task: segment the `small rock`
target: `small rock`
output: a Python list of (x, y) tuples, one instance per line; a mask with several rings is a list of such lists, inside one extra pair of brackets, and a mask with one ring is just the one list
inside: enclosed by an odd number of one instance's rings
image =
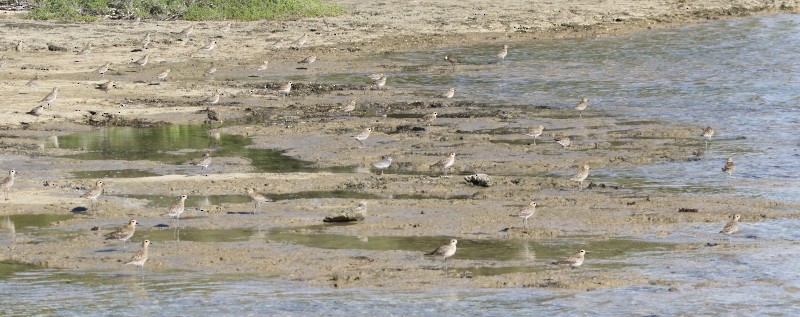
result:
[(465, 179), (467, 182), (477, 186), (488, 187), (492, 186), (492, 178), (485, 174), (474, 174), (472, 175), (466, 176)]

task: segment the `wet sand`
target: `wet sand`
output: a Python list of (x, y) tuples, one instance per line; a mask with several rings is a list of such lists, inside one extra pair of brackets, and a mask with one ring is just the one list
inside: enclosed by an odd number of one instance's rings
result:
[[(748, 14), (794, 11), (797, 5), (773, 7), (766, 1), (694, 2), (543, 3), (532, 8), (523, 1), (508, 1), (502, 10), (477, 1), (418, 1), (411, 4), (340, 1), (350, 12), (342, 17), (271, 22), (236, 23), (228, 34), (217, 31), (224, 23), (197, 23), (196, 35), (182, 42), (174, 34), (190, 22), (125, 21), (81, 24), (2, 19), (6, 49), (0, 91), (6, 101), (0, 112), (0, 167), (20, 170), (10, 201), (0, 201), (0, 216), (20, 214), (63, 214), (88, 202), (80, 196), (95, 180), (72, 178), (70, 173), (105, 163), (113, 168), (158, 168), (165, 162), (88, 162), (56, 157), (76, 151), (42, 146), (42, 139), (107, 125), (144, 126), (161, 122), (202, 124), (206, 119), (201, 101), (216, 90), (224, 93), (220, 104), (213, 106), (227, 123), (215, 131), (251, 137), (256, 148), (272, 148), (322, 167), (356, 166), (355, 173), (257, 173), (244, 158), (219, 158), (209, 177), (196, 174), (108, 179), (97, 212), (52, 224), (46, 234), (59, 240), (19, 234), (13, 244), (3, 245), (0, 259), (78, 270), (118, 270), (138, 246), (139, 236), (160, 230), (154, 225), (174, 223), (159, 216), (167, 209), (150, 207), (126, 195), (243, 195), (249, 186), (265, 194), (344, 190), (370, 194), (368, 220), (351, 226), (326, 226), (322, 232), (363, 238), (391, 236), (432, 237), (428, 248), (413, 251), (316, 248), (270, 239), (270, 230), (281, 229), (313, 234), (325, 216), (356, 204), (358, 200), (328, 198), (285, 200), (263, 206), (255, 215), (239, 214), (252, 209), (252, 203), (209, 205), (201, 211), (189, 210), (179, 226), (183, 229), (253, 230), (249, 239), (232, 242), (160, 241), (154, 244), (145, 270), (259, 274), (331, 287), (560, 287), (577, 289), (655, 283), (624, 268), (585, 267), (579, 270), (550, 268), (551, 257), (505, 264), (497, 261), (450, 258), (448, 275), (439, 270), (442, 261), (421, 256), (453, 237), (461, 241), (577, 239), (602, 240), (612, 237), (669, 236), (671, 231), (697, 222), (725, 222), (731, 213), (744, 213), (743, 222), (797, 216), (788, 204), (751, 199), (634, 193), (617, 182), (589, 177), (585, 183), (593, 188), (579, 191), (570, 178), (580, 164), (599, 168), (701, 158), (703, 145), (698, 132), (704, 127), (666, 122), (636, 122), (590, 109), (582, 120), (571, 107), (534, 108), (469, 101), (446, 101), (399, 89), (370, 87), (367, 79), (335, 85), (298, 82), (288, 99), (278, 95), (276, 87), (289, 78), (314, 74), (393, 72), (413, 67), (442, 72), (451, 70), (446, 62), (425, 65), (379, 60), (384, 53), (476, 44), (499, 45), (548, 38), (607, 36)], [(102, 235), (134, 218), (141, 222), (140, 231), (127, 246), (102, 240)], [(546, 132), (535, 145), (523, 132), (544, 120), (549, 131), (575, 138), (575, 145), (563, 151)], [(54, 105), (38, 118), (25, 114), (55, 86), (61, 91)], [(509, 265), (533, 267), (524, 273), (472, 276), (468, 271)], [(508, 216), (532, 199), (539, 203), (529, 229), (522, 229), (522, 219)], [(429, 167), (452, 151), (458, 154), (448, 179)], [(495, 182), (486, 188), (465, 183), (463, 175), (486, 172)], [(438, 111), (439, 118), (423, 132), (410, 131), (419, 116)], [(368, 168), (383, 155), (394, 155), (394, 165), (381, 176)], [(367, 126), (375, 130), (362, 146), (350, 137)], [(147, 32), (153, 32), (153, 43), (143, 52), (132, 52)], [(685, 252), (706, 252), (705, 244), (669, 245)], [(337, 109), (355, 96), (359, 106), (350, 116)], [(308, 70), (298, 69), (297, 61), (312, 54), (319, 58)], [(104, 93), (93, 86), (108, 79), (117, 81), (119, 87)], [(150, 53), (152, 61), (141, 70), (129, 61)], [(39, 164), (59, 167), (49, 174), (23, 170)], [(308, 32), (310, 41), (303, 49), (292, 48), (293, 41)], [(86, 58), (75, 55), (87, 41), (96, 47)], [(211, 54), (197, 50), (211, 39), (220, 44)], [(94, 71), (106, 62), (114, 63), (104, 79)], [(172, 69), (167, 81), (159, 82), (155, 76), (166, 68)], [(202, 74), (212, 64), (220, 70), (212, 79)], [(37, 88), (23, 86), (37, 74), (42, 77)], [(264, 75), (254, 70), (265, 60), (271, 61)], [(678, 213), (678, 208), (698, 208), (700, 213)], [(22, 52), (12, 50), (16, 40), (24, 40)], [(67, 51), (47, 51), (48, 44), (64, 47)], [(247, 81), (228, 81), (224, 79), (247, 76)], [(577, 251), (564, 249), (564, 257)]]

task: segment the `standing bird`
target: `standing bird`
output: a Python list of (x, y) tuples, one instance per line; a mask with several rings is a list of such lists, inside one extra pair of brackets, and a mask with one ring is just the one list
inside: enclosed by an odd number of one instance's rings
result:
[(308, 36), (306, 32), (303, 36), (294, 42), (295, 47), (298, 49), (302, 48), (307, 42), (308, 38)]
[(248, 195), (254, 203), (255, 204), (255, 208), (253, 213), (254, 215), (256, 210), (257, 211), (261, 203), (273, 202), (274, 200), (268, 198), (261, 194), (256, 192), (254, 188), (248, 188), (247, 191)]
[(524, 227), (528, 229), (528, 218), (534, 215), (537, 203), (532, 201), (533, 202), (530, 202), (528, 207), (521, 208), (517, 213), (511, 215), (511, 216), (516, 217), (520, 217), (524, 219)]
[(387, 79), (387, 77), (386, 76), (382, 76), (378, 78), (380, 79), (374, 80), (373, 85), (379, 89), (386, 85)]
[(580, 250), (577, 255), (564, 258), (557, 261), (552, 262), (551, 264), (563, 266), (569, 266), (573, 268), (573, 269), (578, 267), (582, 265), (584, 261), (584, 259), (586, 252), (585, 250)]
[(148, 63), (149, 59), (149, 54), (144, 55), (144, 56), (137, 60), (132, 60), (131, 64), (135, 64), (140, 66), (140, 70), (143, 71), (144, 66)]
[(215, 111), (209, 107), (208, 106), (205, 110), (207, 117), (209, 123), (214, 122), (221, 122), (221, 120), (219, 114)]
[(38, 74), (36, 74), (33, 78), (24, 85), (26, 87), (31, 88), (35, 90), (38, 86), (40, 78)]
[[(205, 172), (212, 161), (212, 158), (210, 157), (210, 153), (207, 152), (199, 159), (191, 162), (191, 165), (201, 167), (203, 168), (203, 172)], [(207, 172), (205, 176), (208, 176)]]
[(434, 123), (435, 119), (437, 118), (438, 112), (434, 112), (430, 114), (427, 114), (424, 116), (418, 119), (418, 123), (425, 124), (426, 124), (429, 126)]
[(507, 56), (508, 52), (508, 45), (504, 45), (502, 50), (499, 51), (496, 55), (500, 60), (501, 58), (501, 63), (503, 63), (506, 56)]
[(579, 117), (582, 117), (582, 111), (586, 109), (587, 108), (589, 99), (585, 98), (583, 98), (575, 105), (574, 109), (578, 110), (579, 112)]
[(145, 239), (142, 243), (142, 249), (132, 256), (132, 258), (125, 264), (128, 265), (133, 265), (140, 266), (140, 270), (141, 268), (142, 270), (145, 263), (148, 259), (148, 247), (150, 243), (150, 241)]
[(134, 235), (136, 227), (137, 220), (131, 219), (128, 224), (125, 225), (116, 230), (105, 235), (106, 240), (119, 240), (125, 242)]
[(313, 55), (311, 56), (309, 56), (298, 62), (298, 64), (305, 64), (306, 66), (302, 67), (307, 69), (310, 65), (316, 61), (317, 57)]
[(367, 139), (369, 137), (372, 130), (372, 128), (367, 128), (363, 130), (358, 134), (351, 137), (358, 141), (363, 147), (363, 141)]
[(536, 145), (536, 138), (542, 134), (544, 129), (544, 127), (543, 125), (539, 125), (539, 126), (535, 128), (531, 128), (526, 135), (534, 138), (534, 145)]
[(735, 171), (735, 166), (732, 157), (729, 157), (726, 162), (725, 166), (722, 169), (722, 171), (729, 174), (729, 177), (731, 177), (733, 172)]
[(448, 91), (443, 94), (442, 97), (449, 99), (453, 98), (456, 90), (454, 89), (456, 88), (449, 88)]
[(373, 163), (373, 166), (380, 171), (380, 175), (384, 174), (383, 173), (383, 170), (388, 168), (391, 166), (393, 159), (391, 156), (384, 156), (383, 155), (382, 160)]
[(166, 81), (171, 71), (172, 70), (168, 68), (160, 73), (159, 73), (157, 77), (159, 81)]
[(0, 187), (2, 187), (4, 191), (4, 196), (5, 200), (9, 200), (9, 191), (11, 187), (12, 187), (14, 183), (15, 177), (14, 178), (16, 171), (14, 170), (10, 170), (7, 177), (0, 181)]
[(179, 37), (180, 35), (181, 40), (187, 40), (189, 36), (193, 33), (194, 29), (194, 25), (190, 25), (190, 26), (186, 28), (179, 32), (178, 33)]
[(344, 105), (341, 110), (344, 112), (349, 114), (351, 112), (355, 110), (356, 106), (356, 99), (354, 98), (355, 99), (350, 99), (347, 104)]
[(144, 39), (141, 40), (140, 45), (142, 50), (145, 50), (151, 42), (151, 33), (148, 32), (144, 38)]
[(374, 73), (367, 76), (373, 81), (379, 80), (380, 78), (385, 76), (384, 73)]
[(458, 241), (455, 239), (451, 239), (449, 244), (441, 246), (429, 253), (424, 255), (431, 256), (442, 257), (444, 261), (444, 270), (447, 271), (447, 258), (448, 258), (454, 255), (457, 249), (456, 245)]
[(721, 233), (729, 236), (728, 237), (729, 243), (731, 243), (731, 240), (730, 235), (732, 235), (738, 231), (739, 230), (738, 223), (741, 217), (741, 215), (739, 214), (735, 214), (732, 219), (732, 220), (727, 223), (726, 224), (720, 232)]
[(104, 78), (105, 74), (109, 71), (111, 63), (109, 62), (108, 62), (103, 65), (99, 67), (96, 71), (97, 73), (101, 75), (102, 78)]
[(98, 180), (93, 188), (90, 189), (85, 192), (81, 197), (81, 198), (85, 198), (90, 200), (90, 205), (93, 210), (97, 200), (102, 194), (103, 192), (103, 185), (104, 185), (103, 181), (99, 180)]
[(258, 72), (262, 72), (267, 70), (268, 69), (269, 61), (264, 61), (263, 64), (259, 65), (256, 70)]
[(222, 26), (219, 30), (220, 33), (224, 34), (228, 33), (231, 29), (232, 24), (233, 23), (229, 22), (228, 23)]
[(216, 92), (213, 93), (213, 94), (205, 98), (202, 102), (208, 104), (215, 104), (219, 103), (222, 93)]
[(443, 171), (444, 177), (448, 177), (447, 173), (449, 168), (454, 165), (455, 153), (450, 153), (448, 157), (445, 158), (430, 166), (431, 168), (436, 167), (440, 168)]
[(579, 192), (582, 188), (582, 182), (588, 177), (590, 168), (588, 165), (583, 165), (581, 169), (571, 178), (570, 179), (571, 181), (575, 181), (579, 182)]
[(206, 76), (213, 77), (215, 74), (217, 70), (217, 69), (212, 63), (209, 68), (205, 71), (204, 76)]
[(58, 91), (59, 91), (57, 87), (54, 87), (52, 91), (46, 96), (42, 99), (41, 98), (40, 103), (47, 103), (48, 107), (48, 109), (51, 109), (51, 106), (57, 98), (58, 96)]
[(198, 49), (200, 51), (209, 52), (209, 53), (213, 51), (216, 47), (217, 46), (217, 42), (215, 41), (210, 41), (210, 42), (203, 46)]
[(707, 150), (708, 148), (708, 143), (713, 135), (714, 135), (715, 131), (712, 127), (709, 126), (705, 128), (702, 133), (702, 137), (705, 139), (705, 146)]
[(452, 66), (453, 71), (455, 71), (455, 68), (457, 64), (460, 64), (460, 60), (457, 58), (451, 55), (445, 55), (444, 59), (449, 62)]
[(91, 43), (88, 43), (82, 50), (77, 53), (77, 55), (82, 56), (85, 60), (93, 48)]
[(20, 40), (16, 43), (15, 47), (15, 51), (18, 52), (22, 52), (23, 50), (23, 42), (24, 41)]
[(555, 142), (561, 146), (564, 150), (572, 144), (572, 142), (570, 138), (569, 137), (557, 138), (554, 137)]
[(188, 196), (186, 195), (181, 195), (178, 201), (174, 205), (169, 208), (167, 213), (163, 214), (161, 216), (173, 218), (177, 220), (180, 216), (185, 210), (185, 202)]
[(97, 84), (95, 84), (95, 88), (100, 90), (106, 93), (113, 87), (116, 87), (116, 85), (114, 81), (106, 81), (108, 82)]
[(27, 112), (25, 113), (31, 115), (32, 115), (37, 117), (37, 118), (43, 114), (44, 110), (44, 109), (43, 105), (39, 105)]
[(291, 92), (292, 86), (292, 82), (290, 81), (285, 84), (280, 86), (278, 89), (278, 93), (283, 95), (285, 101), (286, 96)]

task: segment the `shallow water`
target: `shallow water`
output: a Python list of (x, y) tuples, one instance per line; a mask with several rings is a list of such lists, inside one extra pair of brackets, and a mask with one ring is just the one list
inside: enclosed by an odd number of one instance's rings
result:
[[(710, 22), (706, 24), (612, 38), (538, 41), (513, 46), (503, 66), (492, 58), (498, 47), (470, 47), (390, 55), (380, 57), (442, 65), (441, 55), (453, 51), (469, 63), (455, 72), (420, 73), (419, 68), (392, 74), (392, 86), (410, 88), (431, 84), (430, 93), (439, 93), (451, 85), (459, 90), (458, 98), (502, 104), (526, 104), (570, 109), (582, 95), (592, 99), (583, 121), (598, 114), (630, 117), (633, 121), (676, 120), (700, 126), (712, 125), (718, 131), (706, 151), (698, 129), (696, 142), (687, 142), (687, 157), (697, 150), (703, 153), (699, 160), (595, 171), (589, 181), (614, 181), (640, 191), (663, 190), (702, 195), (718, 194), (768, 198), (794, 202), (800, 201), (800, 145), (795, 133), (800, 123), (800, 64), (795, 62), (800, 55), (800, 16), (789, 14)], [(466, 315), (506, 316), (516, 314), (616, 316), (729, 315), (800, 315), (800, 275), (797, 264), (800, 221), (791, 218), (741, 225), (743, 231), (732, 239), (735, 247), (719, 236), (709, 234), (722, 223), (701, 223), (664, 237), (645, 237), (645, 242), (666, 245), (679, 243), (714, 244), (687, 250), (641, 249), (625, 252), (628, 247), (600, 241), (552, 246), (520, 241), (492, 242), (463, 240), (455, 258), (484, 261), (494, 248), (513, 264), (507, 272), (529, 269), (521, 264), (525, 248), (540, 258), (551, 258), (576, 248), (598, 249), (597, 258), (587, 257), (586, 269), (617, 264), (650, 277), (652, 285), (573, 291), (546, 289), (444, 289), (404, 291), (376, 289), (320, 289), (267, 276), (224, 276), (196, 273), (139, 272), (131, 268), (121, 268), (119, 272), (93, 273), (43, 269), (0, 263), (0, 315), (99, 315), (111, 310), (123, 315), (325, 315), (336, 316), (382, 312), (386, 315)], [(62, 147), (91, 149), (92, 160), (102, 158), (104, 148), (120, 151), (127, 160), (136, 155), (158, 157), (177, 164), (210, 147), (236, 147), (227, 154), (247, 156), (247, 140), (224, 135), (216, 146), (205, 131), (180, 128), (164, 132), (167, 139), (148, 144), (126, 139), (131, 132), (104, 129), (59, 140)], [(312, 232), (272, 232), (274, 239), (321, 248), (387, 249), (389, 244), (401, 249), (431, 249), (449, 238), (346, 237)], [(734, 155), (738, 170), (731, 179), (720, 171), (726, 157)], [(125, 149), (142, 146), (155, 150), (147, 154), (132, 154)], [(174, 143), (181, 139), (180, 147), (153, 145)], [(180, 153), (179, 149), (195, 149), (190, 153)], [(490, 268), (477, 274), (494, 274)], [(172, 230), (163, 230), (165, 241)], [(302, 162), (295, 169), (308, 168)]]
[[(192, 160), (199, 158), (206, 151), (210, 151), (212, 157), (244, 157), (251, 160), (251, 164), (258, 172), (311, 172), (316, 171), (339, 172), (349, 172), (353, 167), (341, 167), (318, 169), (311, 167), (311, 163), (289, 157), (276, 150), (248, 148), (253, 142), (245, 136), (222, 134), (218, 136), (208, 133), (208, 127), (200, 125), (170, 125), (161, 127), (145, 128), (120, 127), (102, 128), (58, 137), (60, 147), (66, 149), (84, 150), (87, 152), (66, 156), (72, 158), (86, 160), (154, 160), (183, 166), (199, 173), (200, 169), (186, 164)], [(83, 178), (91, 176), (128, 177), (132, 174), (138, 176), (148, 173), (159, 174), (149, 171), (133, 170), (128, 173), (109, 173), (105, 171), (82, 171), (75, 173), (76, 177)], [(214, 170), (213, 166), (208, 169)]]

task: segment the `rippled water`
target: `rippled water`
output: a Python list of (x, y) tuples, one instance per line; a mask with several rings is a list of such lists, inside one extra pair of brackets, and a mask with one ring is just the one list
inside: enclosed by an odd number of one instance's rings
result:
[[(467, 64), (456, 72), (417, 73), (413, 72), (391, 74), (395, 86), (412, 88), (422, 84), (445, 88), (455, 86), (461, 93), (459, 98), (496, 103), (542, 105), (569, 108), (583, 95), (593, 100), (584, 116), (591, 118), (594, 112), (629, 117), (633, 120), (671, 120), (716, 128), (717, 134), (700, 160), (596, 171), (596, 177), (611, 179), (640, 190), (675, 190), (689, 194), (754, 196), (795, 202), (800, 201), (800, 138), (796, 137), (800, 122), (800, 65), (796, 62), (800, 56), (800, 16), (789, 14), (711, 22), (707, 24), (613, 38), (539, 41), (514, 45), (504, 65), (473, 67)], [(40, 269), (0, 263), (0, 315), (99, 315), (111, 311), (121, 315), (348, 315), (381, 312), (385, 315), (577, 315), (628, 316), (715, 315), (732, 316), (767, 315), (800, 315), (800, 271), (797, 266), (800, 220), (781, 219), (742, 225), (742, 234), (733, 239), (736, 245), (759, 245), (739, 248), (721, 245), (681, 250), (651, 250), (622, 254), (614, 259), (653, 281), (652, 285), (576, 291), (541, 289), (462, 290), (448, 289), (404, 291), (375, 289), (319, 289), (266, 276), (223, 276), (195, 273), (140, 273), (127, 268), (117, 273), (93, 273)], [(476, 66), (494, 63), (495, 45), (399, 54), (383, 57), (440, 65), (444, 52), (454, 52)], [(646, 240), (675, 243), (726, 242), (706, 233), (720, 227), (719, 223), (701, 223), (664, 237), (650, 237)], [(734, 155), (738, 171), (731, 180), (719, 171), (726, 157)], [(602, 265), (588, 258), (584, 269)], [(208, 148), (206, 138), (196, 148)]]

